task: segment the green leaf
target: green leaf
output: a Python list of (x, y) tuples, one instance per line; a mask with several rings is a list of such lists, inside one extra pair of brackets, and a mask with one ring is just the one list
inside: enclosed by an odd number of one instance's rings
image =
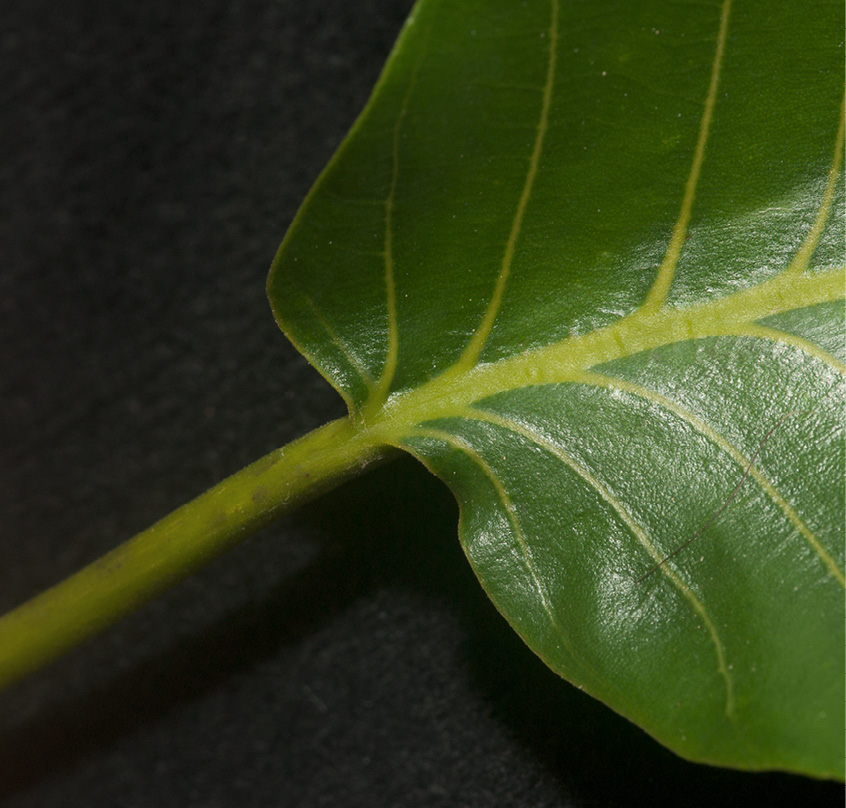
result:
[[(267, 284), (274, 312), (283, 330), (347, 400), (354, 424), (372, 440), (411, 451), (451, 487), (460, 502), (460, 540), (483, 586), (508, 621), (549, 666), (690, 759), (749, 769), (781, 768), (824, 777), (843, 777), (844, 633), (844, 358), (843, 4), (781, 4), (752, 0), (696, 3), (422, 0), (412, 15), (367, 108), (311, 193), (283, 243)], [(694, 535), (695, 540), (658, 567), (659, 562)]]

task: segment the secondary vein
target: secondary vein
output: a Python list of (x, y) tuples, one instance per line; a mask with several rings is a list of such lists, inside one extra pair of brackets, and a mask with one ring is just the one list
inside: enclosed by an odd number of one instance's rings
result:
[(808, 355), (813, 357), (824, 363), (841, 375), (846, 375), (846, 365), (830, 353), (804, 337), (767, 326), (751, 323), (733, 329), (733, 333), (742, 336), (751, 336), (792, 345)]
[(487, 477), (495, 491), (502, 505), (518, 545), (526, 567), (541, 600), (542, 606), (555, 632), (561, 639), (565, 647), (570, 651), (570, 644), (566, 634), (556, 617), (545, 588), (537, 572), (513, 502), (498, 475), (470, 443), (456, 435), (441, 430), (429, 428), (417, 428), (414, 434), (420, 437), (430, 437), (445, 443), (461, 451), (471, 459)]
[[(789, 502), (783, 497), (773, 484), (754, 464), (754, 456), (747, 457), (716, 430), (689, 410), (671, 399), (653, 390), (617, 377), (611, 377), (596, 373), (586, 372), (576, 377), (574, 381), (595, 386), (619, 390), (644, 399), (672, 412), (706, 437), (732, 459), (743, 471), (743, 479), (750, 476), (782, 512), (817, 555), (841, 586), (846, 586), (846, 579), (843, 572), (822, 544), (818, 536), (811, 530)], [(756, 455), (763, 446), (763, 441), (756, 450)]]
[[(525, 438), (563, 463), (582, 479), (619, 515), (638, 541), (656, 562), (661, 562), (662, 556), (649, 538), (646, 532), (629, 511), (600, 480), (561, 447), (536, 430), (523, 424), (490, 411), (473, 407), (462, 413), (462, 417), (488, 422)], [(682, 579), (671, 569), (662, 566), (661, 571), (673, 584), (703, 621), (715, 647), (719, 672), (724, 681), (726, 690), (726, 715), (732, 719), (734, 707), (733, 682), (726, 662), (724, 646), (715, 626), (703, 603)]]
[(413, 69), (393, 127), (391, 139), (391, 178), (388, 193), (384, 201), (385, 223), (384, 229), (383, 252), (386, 301), (387, 335), (385, 361), (377, 385), (365, 408), (365, 415), (371, 414), (379, 409), (387, 398), (397, 369), (399, 354), (399, 333), (394, 252), (394, 213), (398, 183), (400, 156), (400, 136), (411, 98), (415, 89), (419, 72), (428, 50), (428, 45), (432, 30), (431, 24), (427, 30), (416, 62)]
[(710, 80), (705, 102), (691, 168), (686, 183), (679, 216), (674, 226), (669, 244), (653, 284), (642, 306), (642, 310), (650, 312), (659, 309), (665, 301), (673, 279), (683, 244), (686, 238), (697, 186), (705, 154), (707, 142), (717, 97), (721, 68), (727, 35), (731, 4), (731, 0), (723, 0), (715, 53), (712, 65)]
[(553, 93), (557, 55), (559, 0), (552, 0), (550, 25), (548, 31), (549, 48), (546, 78), (543, 90), (541, 109), (528, 169), (506, 245), (494, 289), (483, 318), (456, 364), (456, 368), (466, 370), (474, 365), (480, 355), (489, 336), (499, 312), (513, 261), (517, 242), (537, 174), (544, 143)]
[(835, 141), (834, 153), (825, 189), (815, 220), (804, 241), (785, 272), (796, 273), (801, 273), (806, 270), (823, 230), (829, 215), (837, 182), (840, 177), (844, 151), (844, 139), (846, 139), (846, 94), (841, 103), (839, 123)]
[(395, 374), (398, 359), (399, 341), (397, 317), (396, 288), (393, 249), (393, 216), (399, 168), (399, 139), (402, 123), (407, 111), (408, 102), (415, 78), (413, 75), (393, 128), (392, 139), (392, 171), (389, 192), (384, 202), (385, 220), (383, 249), (387, 324), (387, 340), (385, 361), (378, 384), (377, 399), (385, 397)]
[(310, 296), (303, 292), (301, 294), (317, 320), (326, 332), (330, 339), (357, 373), (369, 391), (372, 392), (374, 387), (373, 381), (367, 370), (348, 346), (338, 335), (319, 309), (313, 301)]

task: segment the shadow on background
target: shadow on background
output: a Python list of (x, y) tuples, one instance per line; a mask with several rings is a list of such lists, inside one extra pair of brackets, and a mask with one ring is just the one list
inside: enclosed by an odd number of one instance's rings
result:
[(496, 719), (579, 805), (713, 806), (714, 793), (733, 796), (733, 804), (789, 802), (820, 805), (841, 796), (841, 786), (778, 774), (754, 775), (689, 764), (668, 752), (627, 721), (553, 675), (506, 625), (476, 582), (454, 536), (458, 512), (447, 489), (411, 459), (401, 459), (345, 486), (298, 513), (295, 524), (308, 532), (331, 537), (308, 568), (297, 576), (281, 578), (266, 598), (244, 603), (194, 636), (177, 639), (169, 647), (88, 694), (53, 705), (31, 721), (0, 736), (0, 799), (12, 796), (115, 744), (118, 740), (216, 688), (241, 671), (247, 671), (311, 633), (374, 589), (390, 587), (416, 591), (445, 603), (466, 636), (466, 663), (472, 682), (483, 695)]

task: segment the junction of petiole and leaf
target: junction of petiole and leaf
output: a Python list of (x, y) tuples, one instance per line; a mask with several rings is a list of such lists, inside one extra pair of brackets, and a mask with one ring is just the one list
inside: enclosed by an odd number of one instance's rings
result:
[(465, 370), (454, 366), (414, 390), (395, 392), (383, 401), (375, 399), (359, 413), (326, 425), (238, 472), (66, 580), (0, 618), (0, 687), (8, 685), (104, 628), (264, 526), (308, 500), (394, 455), (408, 437), (428, 421), (471, 413), (476, 403), (494, 394), (527, 386), (591, 381), (588, 369), (606, 362), (679, 341), (726, 335), (798, 339), (770, 329), (756, 329), (755, 321), (761, 317), (837, 299), (843, 294), (844, 270), (838, 269), (805, 274), (785, 272), (757, 286), (702, 305), (680, 309), (638, 310), (606, 328)]

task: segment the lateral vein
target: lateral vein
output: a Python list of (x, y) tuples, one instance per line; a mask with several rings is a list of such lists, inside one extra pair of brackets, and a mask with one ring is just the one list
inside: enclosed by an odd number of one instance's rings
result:
[(806, 270), (824, 229), (833, 202), (836, 185), (841, 173), (844, 151), (844, 140), (846, 136), (846, 93), (841, 104), (839, 123), (835, 140), (834, 153), (826, 185), (815, 220), (804, 241), (791, 262), (784, 272), (799, 274)]
[(490, 334), (500, 309), (525, 214), (538, 171), (546, 133), (553, 92), (557, 55), (559, 0), (552, 0), (549, 33), (549, 51), (546, 77), (543, 92), (540, 115), (526, 177), (509, 234), (494, 289), (483, 318), (456, 364), (456, 369), (465, 370), (473, 366), (478, 359)]
[(367, 402), (366, 413), (372, 413), (378, 410), (387, 398), (397, 369), (399, 353), (399, 333), (394, 252), (394, 212), (398, 182), (400, 157), (400, 135), (421, 66), (427, 52), (431, 29), (431, 25), (427, 31), (419, 56), (411, 74), (392, 132), (391, 145), (391, 178), (388, 193), (383, 203), (385, 222), (383, 244), (383, 251), (386, 301), (387, 333), (386, 350), (384, 364), (374, 393)]
[(463, 452), (476, 464), (489, 480), (502, 504), (521, 552), (526, 568), (540, 597), (543, 608), (553, 628), (567, 649), (571, 650), (568, 637), (556, 617), (545, 588), (537, 572), (513, 502), (498, 475), (470, 443), (456, 435), (437, 429), (417, 427), (414, 435), (433, 438), (443, 442)]
[(308, 294), (302, 293), (303, 298), (311, 309), (313, 314), (334, 344), (343, 355), (347, 361), (355, 370), (370, 392), (372, 392), (374, 385), (372, 378), (364, 366), (358, 359), (353, 352), (347, 345), (338, 335)]
[(412, 87), (414, 83), (413, 75), (393, 128), (392, 141), (392, 171), (389, 192), (384, 202), (385, 222), (383, 247), (387, 324), (387, 340), (385, 360), (378, 384), (377, 397), (383, 399), (386, 395), (395, 374), (398, 360), (399, 341), (397, 315), (396, 288), (393, 249), (393, 216), (399, 169), (399, 138), (402, 122), (405, 117)]
[(658, 269), (655, 280), (641, 307), (642, 311), (651, 312), (657, 310), (664, 304), (672, 282), (683, 244), (686, 238), (697, 186), (700, 175), (716, 101), (722, 63), (727, 35), (731, 0), (724, 0), (722, 7), (715, 51), (710, 79), (691, 167), (685, 186), (680, 212), (673, 229), (665, 255)]
[(826, 364), (839, 374), (846, 375), (846, 365), (830, 353), (809, 340), (795, 334), (755, 323), (750, 323), (735, 328), (732, 332), (740, 336), (751, 336), (778, 342), (783, 342), (791, 345)]
[(586, 372), (576, 377), (574, 381), (595, 386), (622, 391), (649, 401), (670, 411), (705, 436), (733, 460), (742, 470), (752, 478), (797, 530), (841, 586), (846, 586), (846, 579), (843, 572), (822, 544), (818, 536), (811, 530), (789, 502), (783, 497), (768, 478), (757, 468), (755, 464), (721, 434), (691, 411), (658, 392), (637, 384), (615, 377), (611, 377), (596, 373)]
[[(562, 448), (537, 431), (518, 422), (491, 412), (473, 407), (463, 413), (462, 417), (488, 422), (527, 439), (562, 462), (588, 484), (623, 520), (638, 541), (657, 563), (662, 559), (662, 555), (651, 541), (643, 528), (634, 518), (628, 510), (611, 492), (606, 486)], [(733, 682), (726, 661), (724, 646), (717, 630), (704, 605), (696, 595), (672, 569), (662, 567), (661, 572), (678, 590), (703, 622), (710, 635), (715, 648), (718, 670), (725, 683), (726, 695), (726, 715), (732, 719), (734, 707)]]

